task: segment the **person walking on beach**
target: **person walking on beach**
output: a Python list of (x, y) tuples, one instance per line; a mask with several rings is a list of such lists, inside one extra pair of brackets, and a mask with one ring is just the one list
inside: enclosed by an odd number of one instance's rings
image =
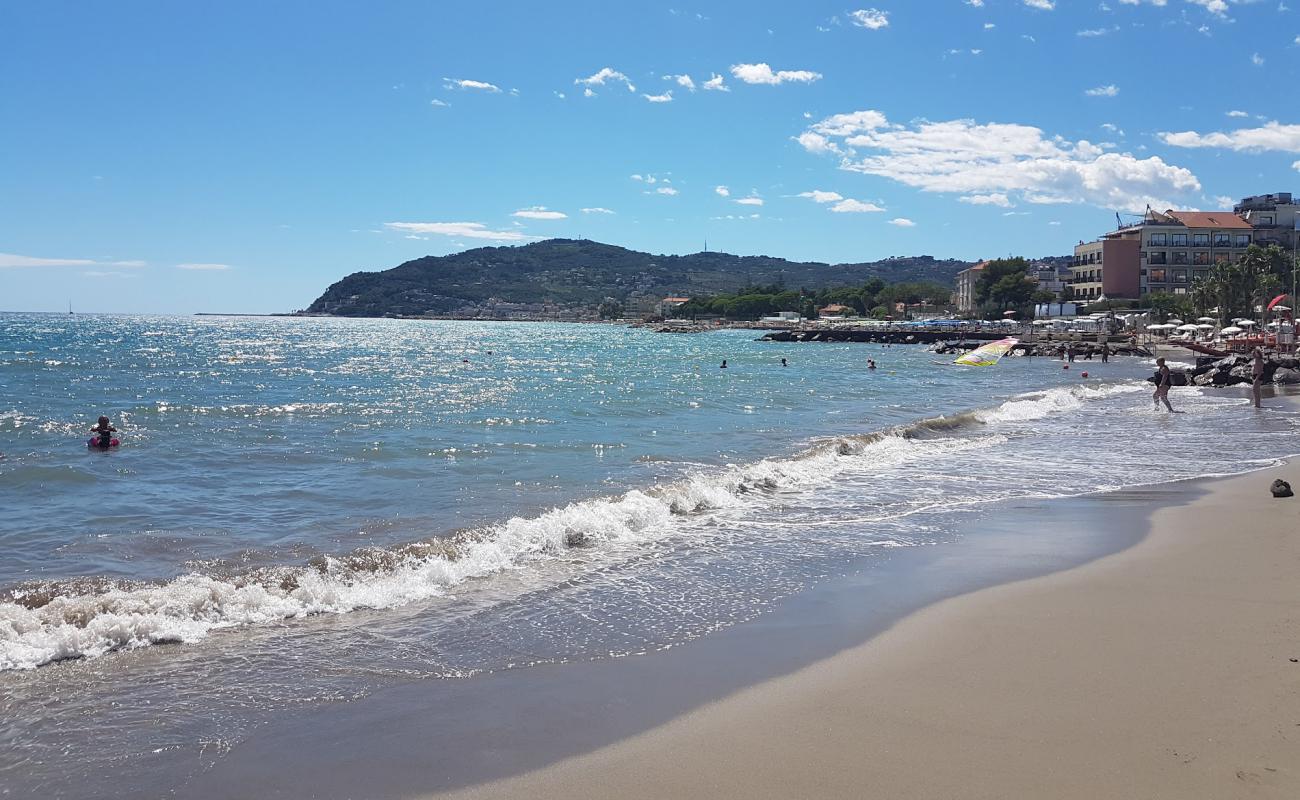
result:
[(1174, 411), (1168, 400), (1168, 392), (1171, 385), (1171, 372), (1163, 357), (1156, 360), (1156, 364), (1158, 368), (1158, 374), (1156, 386), (1153, 396), (1153, 403), (1158, 411), (1161, 401), (1170, 412)]
[(1265, 361), (1262, 349), (1257, 347), (1253, 350), (1252, 373), (1252, 390), (1253, 404), (1255, 408), (1261, 408), (1261, 390), (1265, 369)]
[(1071, 340), (1066, 346), (1066, 355), (1068, 363), (1073, 363), (1075, 360), (1075, 349), (1074, 344)]
[(1103, 342), (1101, 350), (1101, 363), (1108, 363), (1109, 353), (1110, 355), (1110, 350), (1107, 342)]

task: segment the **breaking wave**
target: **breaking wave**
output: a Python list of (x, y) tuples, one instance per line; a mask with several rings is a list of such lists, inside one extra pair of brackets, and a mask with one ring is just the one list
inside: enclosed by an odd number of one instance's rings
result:
[(776, 502), (784, 494), (815, 490), (849, 471), (878, 470), (919, 459), (941, 459), (944, 454), (1005, 443), (1005, 435), (979, 429), (996, 423), (1038, 419), (1119, 393), (1142, 391), (1139, 383), (1098, 387), (1068, 387), (1022, 395), (989, 409), (923, 420), (870, 433), (821, 440), (794, 456), (700, 470), (681, 479), (611, 497), (594, 498), (488, 526), (390, 548), (367, 548), (338, 556), (321, 557), (300, 565), (264, 568), (240, 574), (189, 573), (161, 583), (84, 579), (19, 585), (0, 596), (0, 671), (33, 668), (61, 660), (98, 656), (120, 649), (202, 640), (210, 631), (323, 614), (340, 614), (359, 609), (384, 609), (436, 598), (469, 581), (579, 552), (590, 558), (677, 536), (708, 536), (700, 517), (716, 510)]

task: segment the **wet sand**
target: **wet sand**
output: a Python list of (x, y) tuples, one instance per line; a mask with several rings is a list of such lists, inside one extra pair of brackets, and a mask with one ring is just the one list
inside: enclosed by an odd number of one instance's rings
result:
[(1151, 798), (1300, 797), (1300, 661), (1300, 578), (1300, 498), (1273, 500), (1266, 488), (1278, 476), (1300, 487), (1300, 470), (1291, 465), (1195, 486), (1205, 493), (1190, 504), (1162, 508), (1152, 516), (1151, 533), (1136, 546), (1068, 571), (980, 590), (924, 608), (867, 642), (785, 676), (750, 686), (632, 738), (514, 777), (437, 795), (441, 798), (727, 797), (1052, 798), (1138, 797)]

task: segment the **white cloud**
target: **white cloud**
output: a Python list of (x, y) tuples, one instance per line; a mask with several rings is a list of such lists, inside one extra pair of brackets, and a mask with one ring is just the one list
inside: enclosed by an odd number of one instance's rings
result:
[(673, 98), (671, 89), (661, 94), (657, 95), (643, 94), (643, 98), (652, 103), (665, 103), (672, 102)]
[(1228, 4), (1223, 0), (1186, 0), (1186, 2), (1203, 7), (1210, 13), (1220, 17), (1226, 17), (1228, 9)]
[(536, 206), (524, 209), (513, 212), (511, 216), (519, 218), (542, 220), (556, 220), (568, 218), (565, 213), (557, 211), (549, 210), (543, 206)]
[(794, 139), (808, 151), (817, 154), (824, 154), (830, 152), (839, 152), (838, 148), (825, 136), (812, 131), (805, 131)]
[(1126, 133), (1115, 124), (1107, 122), (1108, 123), (1102, 123), (1100, 127), (1106, 130), (1117, 134), (1122, 137)]
[(763, 206), (765, 201), (761, 198), (756, 196), (747, 196), (749, 197), (740, 198), (733, 201), (738, 204), (752, 206)]
[(581, 209), (581, 212), (585, 214), (602, 214), (611, 215), (617, 213), (610, 209), (602, 207), (586, 207)]
[(653, 193), (670, 196), (674, 196), (679, 194), (678, 190), (669, 186), (664, 186), (653, 190)]
[(589, 96), (595, 95), (589, 87), (596, 86), (602, 86), (612, 82), (622, 82), (630, 92), (635, 92), (636, 88), (626, 75), (609, 67), (604, 67), (600, 70), (587, 78), (575, 79), (574, 84), (588, 87), (584, 95)]
[(628, 177), (635, 181), (653, 185), (660, 182), (666, 183), (671, 183), (671, 179), (667, 177), (660, 178), (652, 174), (633, 174)]
[(730, 197), (730, 191), (728, 187), (723, 185), (715, 186), (715, 193), (723, 197)]
[(1097, 97), (1113, 97), (1117, 96), (1120, 90), (1113, 84), (1087, 89), (1085, 95)]
[(1252, 64), (1256, 66), (1263, 66), (1265, 63), (1265, 59), (1258, 53), (1253, 53), (1251, 59)]
[(976, 8), (980, 8), (984, 6), (984, 0), (965, 0), (966, 4)]
[(1234, 118), (1240, 118), (1249, 117), (1248, 113), (1243, 111), (1237, 110), (1229, 110), (1231, 111), (1225, 112), (1227, 117)]
[(409, 233), (424, 233), (467, 238), (500, 241), (520, 241), (532, 238), (518, 231), (495, 231), (488, 229), (483, 223), (467, 222), (384, 222), (384, 227), (390, 230)]
[(192, 271), (225, 271), (231, 269), (231, 266), (223, 263), (198, 263), (190, 262), (175, 265), (177, 269)]
[(985, 30), (991, 30), (996, 28), (996, 23), (984, 23), (983, 28)]
[(768, 64), (763, 63), (733, 65), (730, 69), (733, 76), (742, 82), (750, 84), (777, 85), (787, 82), (799, 82), (806, 83), (813, 82), (822, 78), (822, 74), (806, 70), (783, 70), (774, 72)]
[(810, 199), (819, 204), (829, 203), (839, 201), (844, 199), (842, 195), (833, 191), (811, 190), (812, 191), (801, 192), (796, 196)]
[(1055, 8), (1055, 4), (1054, 0), (1023, 0), (1024, 5), (1033, 8), (1041, 10), (1052, 10)]
[(959, 202), (975, 205), (991, 205), (1008, 208), (1013, 206), (1006, 194), (1002, 193), (991, 193), (985, 194), (966, 195), (958, 198)]
[(1113, 26), (1108, 28), (1104, 27), (1100, 28), (1080, 30), (1076, 32), (1076, 36), (1085, 38), (1100, 37), (1119, 30), (1119, 26)]
[(54, 267), (67, 266), (89, 266), (97, 264), (94, 260), (86, 259), (48, 258), (31, 257), (14, 254), (0, 253), (0, 268)]
[(1299, 172), (1300, 172), (1300, 160), (1296, 160), (1298, 161), (1292, 163), (1292, 168)]
[(710, 79), (704, 82), (701, 87), (705, 90), (720, 91), (726, 92), (731, 90), (725, 85), (723, 76), (712, 72)]
[(973, 195), (1004, 194), (1024, 202), (1039, 204), (1087, 203), (1105, 208), (1141, 209), (1147, 204), (1160, 208), (1176, 207), (1175, 201), (1201, 189), (1198, 179), (1187, 169), (1167, 164), (1156, 156), (1142, 159), (1127, 153), (1111, 153), (1085, 140), (1072, 142), (1059, 137), (1047, 137), (1040, 128), (1017, 124), (993, 123), (981, 124), (969, 119), (933, 122), (921, 121), (909, 126), (893, 124), (876, 110), (830, 116), (806, 130), (822, 141), (804, 147), (815, 153), (836, 152), (840, 157), (840, 169), (887, 178), (927, 192)]
[(1271, 120), (1262, 127), (1239, 129), (1228, 133), (1216, 132), (1203, 134), (1192, 131), (1176, 132), (1161, 132), (1158, 137), (1167, 144), (1178, 147), (1191, 148), (1222, 148), (1236, 151), (1255, 152), (1271, 151), (1290, 152), (1300, 152), (1300, 124), (1283, 125)]
[(76, 266), (107, 266), (131, 268), (138, 268), (147, 266), (146, 261), (138, 260), (100, 261), (92, 259), (62, 258), (49, 258), (33, 257), (7, 253), (0, 253), (0, 269), (11, 268), (34, 268)]
[(444, 78), (444, 86), (449, 89), (474, 90), (479, 90), (491, 93), (497, 93), (501, 91), (496, 85), (487, 82), (469, 79), (460, 79)]
[(675, 81), (680, 86), (692, 92), (696, 91), (696, 86), (692, 78), (685, 73), (680, 75), (665, 75), (663, 79)]
[(861, 201), (850, 198), (846, 198), (836, 202), (830, 206), (829, 211), (837, 213), (862, 213), (883, 212), (885, 209), (873, 203)]
[(848, 16), (852, 21), (855, 26), (862, 27), (872, 30), (878, 30), (889, 26), (888, 12), (879, 10), (874, 8), (862, 9), (850, 12)]
[[(900, 227), (915, 227), (917, 223), (907, 218), (899, 217), (889, 221), (889, 224)], [(1025, 1), (1029, 3), (1029, 0)]]
[(451, 105), (444, 101), (435, 98), (430, 101), (431, 106), (436, 107), (448, 107)]

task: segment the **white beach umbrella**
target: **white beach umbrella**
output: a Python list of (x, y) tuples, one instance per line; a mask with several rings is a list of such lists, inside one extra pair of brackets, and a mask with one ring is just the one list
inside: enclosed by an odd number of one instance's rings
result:
[(1220, 332), (1222, 334), (1229, 335), (1242, 333), (1243, 329), (1239, 327), (1233, 326), (1223, 328)]
[(1244, 326), (1252, 326), (1257, 324), (1256, 321), (1248, 319), (1241, 319), (1236, 321), (1237, 325)]
[(1272, 311), (1277, 312), (1288, 312), (1292, 310), (1290, 307), (1283, 305), (1277, 305), (1272, 308)]
[(1200, 323), (1194, 327), (1200, 330), (1213, 330), (1215, 326), (1212, 324), (1204, 323)]
[(1216, 323), (1216, 318), (1203, 316), (1198, 318), (1197, 321), (1201, 323)]
[(1177, 326), (1177, 330), (1184, 331), (1196, 331), (1199, 327), (1195, 324), (1185, 324)]
[(1183, 324), (1184, 320), (1176, 318), (1168, 320), (1168, 323), (1175, 326)]

